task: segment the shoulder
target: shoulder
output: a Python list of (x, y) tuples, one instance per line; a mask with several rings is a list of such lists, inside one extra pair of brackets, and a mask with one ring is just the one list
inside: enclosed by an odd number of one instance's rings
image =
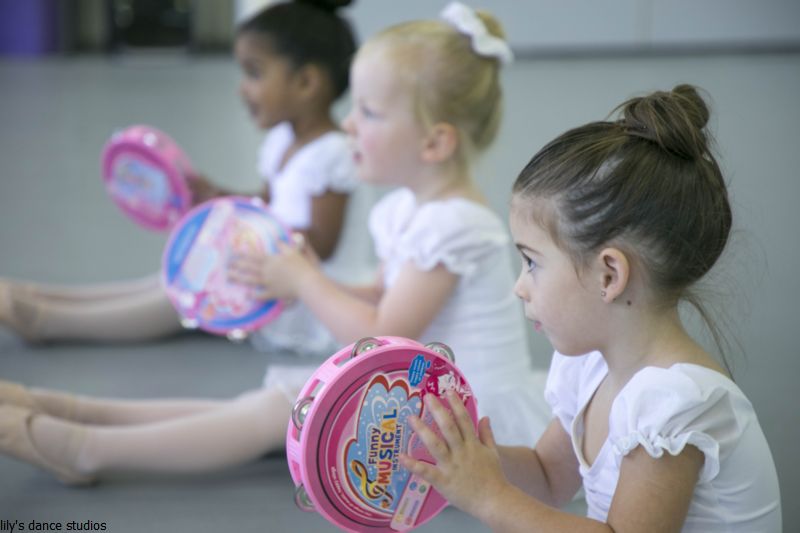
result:
[(618, 460), (640, 444), (653, 457), (660, 457), (665, 450), (673, 455), (679, 454), (687, 444), (693, 445), (706, 455), (700, 481), (712, 479), (718, 473), (721, 453), (738, 442), (743, 432), (755, 419), (753, 407), (742, 391), (727, 377), (712, 369), (690, 364), (677, 364), (667, 368), (648, 367), (637, 373), (622, 390), (613, 403), (609, 420), (609, 437)]
[(467, 274), (473, 271), (481, 259), (504, 248), (508, 241), (508, 235), (500, 218), (487, 207), (468, 200), (458, 198), (432, 202), (417, 206), (412, 192), (407, 189), (400, 189), (388, 194), (374, 207), (370, 216), (370, 229), (376, 242), (378, 255), (385, 259), (389, 255), (402, 259), (412, 259), (422, 270), (428, 270), (441, 263), (456, 274)]
[(337, 130), (326, 133), (305, 146), (296, 156), (296, 170), (309, 192), (315, 196), (329, 191), (341, 193), (350, 193), (357, 187), (358, 183), (353, 155), (346, 136), (343, 132)]
[(282, 157), (294, 138), (293, 132), (289, 123), (285, 122), (281, 122), (268, 130), (263, 139), (259, 148), (258, 167), (259, 173), (268, 178), (276, 174)]

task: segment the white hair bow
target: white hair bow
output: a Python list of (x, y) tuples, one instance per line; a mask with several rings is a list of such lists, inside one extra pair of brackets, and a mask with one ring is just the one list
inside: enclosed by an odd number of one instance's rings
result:
[(467, 35), (471, 38), (472, 48), (478, 55), (498, 58), (504, 65), (513, 62), (513, 53), (505, 40), (490, 34), (484, 23), (473, 9), (459, 2), (450, 2), (441, 12), (440, 17), (453, 26), (461, 33)]

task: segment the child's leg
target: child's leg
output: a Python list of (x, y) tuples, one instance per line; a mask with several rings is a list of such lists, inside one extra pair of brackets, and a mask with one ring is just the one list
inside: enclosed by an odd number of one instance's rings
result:
[(40, 298), (52, 300), (75, 301), (92, 301), (100, 299), (113, 298), (134, 294), (161, 286), (160, 274), (156, 273), (140, 278), (110, 282), (102, 282), (89, 284), (61, 285), (41, 283), (9, 281), (0, 281), (0, 283), (8, 283)]
[(284, 393), (274, 388), (250, 392), (226, 402), (216, 408), (193, 414), (153, 423), (123, 426), (90, 426), (72, 423), (43, 415), (35, 415), (30, 426), (31, 441), (41, 455), (50, 463), (60, 465), (65, 469), (88, 475), (111, 471), (128, 471), (174, 473), (184, 473), (216, 470), (254, 460), (266, 453), (282, 448), (291, 411), (290, 401)]
[(55, 341), (62, 340), (118, 342), (131, 341), (143, 341), (161, 338), (180, 332), (182, 328), (176, 312), (159, 284), (148, 283), (140, 286), (133, 292), (124, 292), (118, 295), (92, 299), (54, 299), (38, 297), (35, 292), (10, 285), (0, 286), (0, 322), (4, 322), (29, 341)]
[(53, 417), (84, 424), (99, 425), (128, 425), (150, 423), (190, 415), (217, 408), (226, 404), (230, 400), (196, 399), (112, 399), (83, 396), (49, 389), (29, 388), (14, 382), (0, 380), (0, 403), (18, 406)]

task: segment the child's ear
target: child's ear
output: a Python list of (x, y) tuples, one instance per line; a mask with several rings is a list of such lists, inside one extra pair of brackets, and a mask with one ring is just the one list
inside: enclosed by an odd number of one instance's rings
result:
[(618, 248), (610, 247), (601, 250), (597, 257), (597, 261), (600, 286), (600, 296), (607, 304), (617, 299), (627, 288), (630, 277), (630, 264), (626, 254)]
[(299, 96), (307, 98), (316, 94), (321, 88), (324, 82), (324, 74), (319, 66), (314, 64), (307, 64), (297, 70), (294, 75), (296, 92)]
[(454, 155), (457, 149), (459, 140), (457, 131), (455, 127), (447, 123), (441, 122), (433, 125), (428, 131), (426, 136), (423, 141), (421, 158), (424, 163), (440, 163), (446, 161)]

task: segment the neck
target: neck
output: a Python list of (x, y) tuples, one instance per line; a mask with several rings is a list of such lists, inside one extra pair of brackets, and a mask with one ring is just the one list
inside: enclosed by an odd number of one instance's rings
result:
[(479, 203), (485, 203), (485, 199), (469, 173), (468, 169), (462, 168), (451, 162), (425, 167), (412, 182), (405, 185), (413, 192), (418, 205), (433, 201), (459, 197), (473, 200)]
[(627, 308), (619, 308), (616, 314), (627, 313), (622, 323), (621, 319), (616, 327), (612, 324), (610, 328), (609, 343), (601, 350), (609, 369), (608, 379), (610, 383), (622, 386), (637, 372), (647, 366), (666, 368), (677, 363), (690, 363), (708, 367), (725, 373), (711, 356), (688, 335), (680, 319), (677, 306), (666, 310), (646, 310)]
[(301, 146), (328, 132), (338, 129), (336, 123), (331, 117), (329, 113), (324, 112), (322, 113), (310, 113), (306, 116), (296, 118), (290, 121), (294, 133), (295, 141), (295, 145)]

